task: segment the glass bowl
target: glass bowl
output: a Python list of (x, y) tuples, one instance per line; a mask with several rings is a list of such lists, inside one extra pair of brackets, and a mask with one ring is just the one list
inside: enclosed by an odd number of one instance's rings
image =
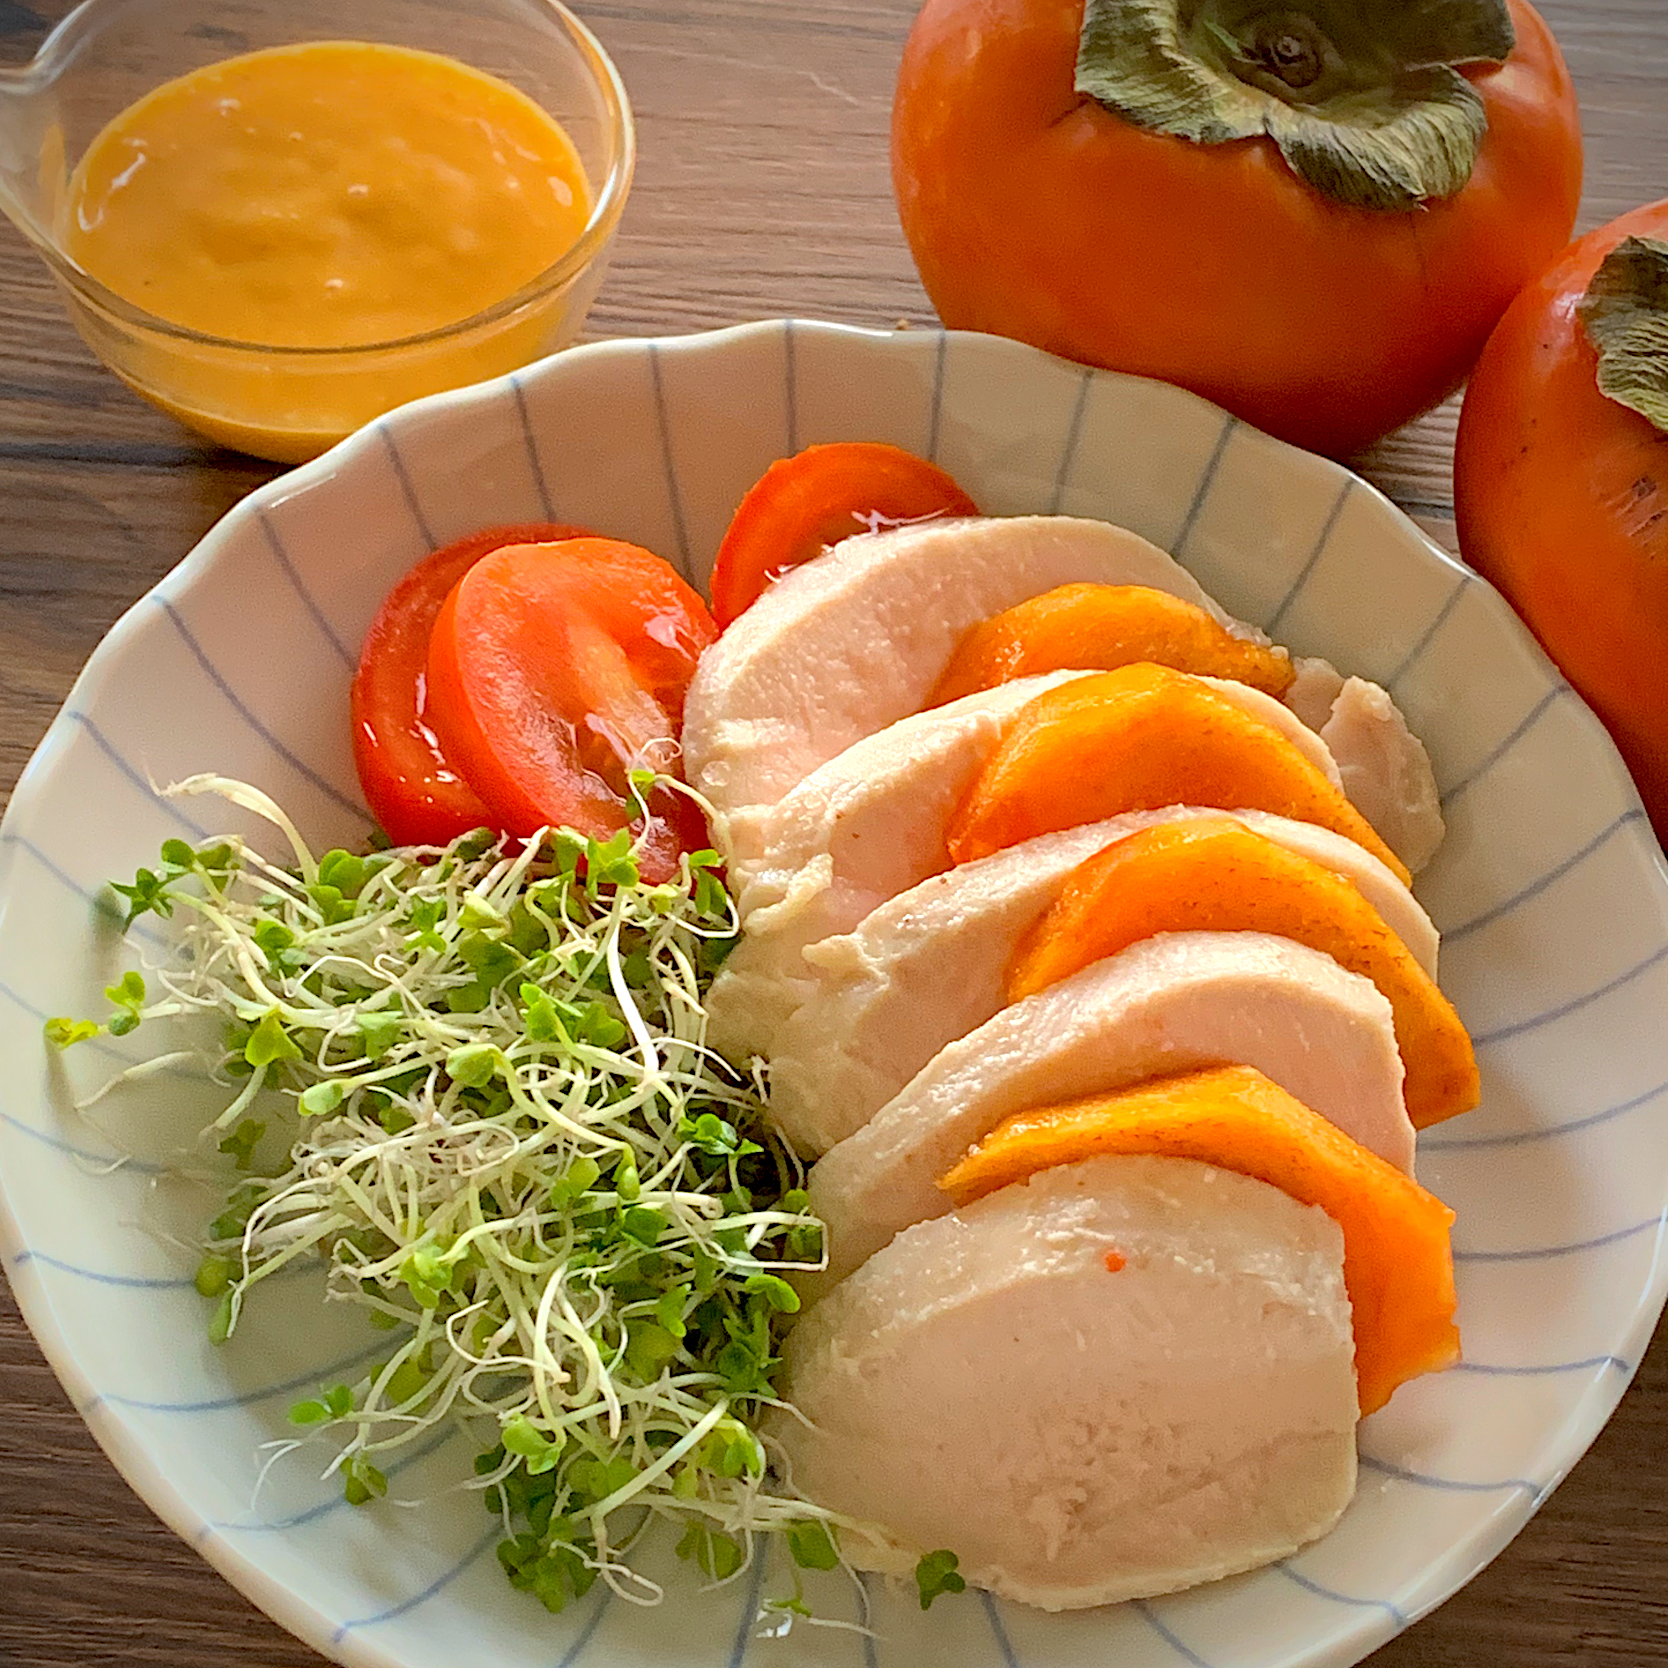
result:
[[(98, 357), (134, 390), (206, 437), (242, 451), (286, 464), (310, 459), (379, 414), (414, 398), (499, 375), (568, 344), (576, 336), (602, 279), (633, 172), (636, 138), (619, 72), (589, 30), (557, 0), (473, 0), (466, 6), (428, 0), (86, 0), (53, 31), (29, 66), (0, 74), (0, 207), (22, 230), (55, 274), (75, 326)], [(218, 338), (157, 318), (93, 278), (67, 253), (62, 235), (72, 177), (83, 152), (111, 119), (161, 83), (240, 53), (310, 41), (349, 39), (415, 48), (449, 56), (511, 83), (554, 117), (569, 134), (586, 171), (594, 205), (581, 237), (560, 259), (515, 293), (462, 320), (409, 337), (349, 347), (297, 348)]]

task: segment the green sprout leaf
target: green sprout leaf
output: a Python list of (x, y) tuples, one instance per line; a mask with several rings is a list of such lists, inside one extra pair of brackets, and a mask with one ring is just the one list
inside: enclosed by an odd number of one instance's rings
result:
[(88, 1020), (74, 1020), (67, 1017), (55, 1017), (47, 1020), (43, 1027), (46, 1038), (53, 1047), (62, 1050), (103, 1033), (104, 1027), (96, 1022)]
[(400, 1407), (414, 1400), (421, 1395), (430, 1382), (430, 1375), (419, 1360), (407, 1356), (389, 1377), (383, 1391), (384, 1401), (392, 1407)]
[(238, 1171), (249, 1172), (253, 1166), (255, 1149), (266, 1132), (267, 1126), (264, 1122), (246, 1117), (236, 1125), (229, 1134), (219, 1141), (217, 1150), (233, 1158)]
[(669, 1330), (655, 1323), (635, 1323), (630, 1329), (626, 1352), (626, 1362), (633, 1372), (642, 1382), (652, 1382), (677, 1355), (680, 1342)]
[(460, 923), (464, 928), (477, 933), (508, 930), (509, 920), (502, 912), (474, 894), (470, 894), (464, 899), (460, 909)]
[(341, 1106), (345, 1097), (345, 1087), (340, 1081), (329, 1080), (308, 1086), (300, 1095), (298, 1101), (299, 1110), (303, 1116), (312, 1117), (327, 1116), (336, 1112)]
[(142, 915), (153, 913), (163, 918), (172, 917), (173, 901), (169, 894), (169, 889), (177, 876), (166, 871), (161, 875), (149, 869), (141, 868), (131, 885), (112, 882), (110, 889), (128, 902), (123, 926), (126, 931)]
[(553, 1470), (563, 1454), (563, 1444), (553, 1441), (538, 1431), (528, 1419), (519, 1415), (504, 1426), (501, 1439), (505, 1451), (521, 1458), (528, 1474), (537, 1475)]
[(830, 1570), (838, 1567), (840, 1560), (838, 1550), (828, 1526), (820, 1520), (806, 1520), (789, 1525), (786, 1534), (790, 1552), (796, 1564), (804, 1568)]
[(212, 878), (225, 878), (240, 864), (240, 855), (236, 847), (228, 841), (205, 845), (196, 851), (194, 866), (196, 871)]
[(467, 1248), (443, 1249), (436, 1245), (418, 1246), (405, 1260), (401, 1270), (401, 1277), (412, 1295), (424, 1309), (437, 1309), (443, 1297), (461, 1286), (464, 1267), (468, 1257)]
[(146, 999), (146, 982), (138, 972), (129, 970), (113, 985), (106, 987), (104, 994), (117, 1010), (108, 1022), (106, 1029), (114, 1036), (128, 1035), (141, 1023), (143, 1005)]
[(627, 1237), (646, 1247), (653, 1247), (669, 1227), (669, 1220), (664, 1212), (648, 1206), (636, 1206), (623, 1211), (621, 1218), (621, 1231)]
[(294, 1403), (290, 1409), (290, 1424), (329, 1424), (332, 1419), (345, 1419), (354, 1409), (354, 1392), (345, 1384), (332, 1384), (329, 1389), (320, 1392), (316, 1399)]
[(654, 1314), (657, 1324), (675, 1339), (680, 1340), (686, 1336), (688, 1330), (685, 1313), (691, 1301), (692, 1293), (688, 1285), (678, 1285), (663, 1293), (656, 1302)]
[(295, 959), (291, 954), (297, 942), (297, 934), (278, 919), (262, 919), (255, 925), (251, 937), (266, 958), (270, 970), (277, 971), (293, 964)]
[(675, 1548), (679, 1557), (694, 1561), (705, 1574), (716, 1580), (726, 1579), (740, 1569), (745, 1555), (742, 1546), (732, 1537), (714, 1530), (699, 1521), (691, 1521)]
[(621, 1454), (607, 1460), (582, 1460), (571, 1466), (568, 1481), (583, 1504), (593, 1505), (616, 1493), (631, 1483), (636, 1474), (635, 1466)]
[(361, 1015), (356, 1024), (366, 1059), (377, 1060), (387, 1054), (403, 1031), (405, 1020), (399, 1012), (378, 1012)]
[(965, 1591), (967, 1582), (958, 1572), (959, 1559), (956, 1554), (946, 1549), (925, 1554), (918, 1562), (915, 1573), (922, 1611), (928, 1610), (936, 1599), (945, 1594), (958, 1594)]
[(274, 1009), (266, 1014), (254, 1028), (243, 1049), (243, 1057), (250, 1066), (259, 1068), (281, 1062), (301, 1059), (303, 1053), (285, 1030), (278, 1010)]
[(388, 1484), (383, 1472), (360, 1455), (355, 1455), (344, 1469), (344, 1497), (349, 1505), (361, 1506), (386, 1495)]
[(744, 1291), (760, 1294), (775, 1312), (789, 1314), (797, 1312), (801, 1306), (800, 1296), (787, 1281), (777, 1276), (761, 1273), (749, 1276), (744, 1283)]
[(472, 1044), (452, 1050), (448, 1055), (445, 1062), (447, 1073), (461, 1086), (473, 1088), (483, 1087), (508, 1066), (502, 1049), (490, 1044)]
[(229, 1290), (233, 1282), (234, 1265), (231, 1259), (222, 1255), (210, 1253), (201, 1258), (194, 1280), (197, 1291), (205, 1298), (216, 1298)]
[(631, 836), (629, 830), (622, 829), (607, 841), (588, 840), (586, 848), (587, 890), (594, 898), (603, 886), (630, 887), (637, 885), (639, 877), (638, 865), (631, 853)]
[(365, 859), (344, 850), (337, 849), (326, 853), (318, 862), (318, 884), (333, 889), (340, 898), (357, 898), (367, 877), (368, 867)]
[(565, 1173), (550, 1186), (548, 1198), (551, 1208), (558, 1211), (566, 1211), (588, 1192), (602, 1176), (601, 1167), (591, 1157), (585, 1156), (574, 1160)]
[(615, 1167), (612, 1178), (614, 1188), (622, 1202), (630, 1203), (638, 1199), (642, 1193), (638, 1169), (633, 1158), (628, 1154), (621, 1158)]
[(413, 904), (406, 918), (410, 931), (406, 941), (408, 948), (414, 951), (429, 951), (443, 955), (448, 948), (446, 940), (437, 929), (445, 918), (446, 910), (444, 902), (437, 899), (424, 899)]
[(734, 1126), (714, 1113), (706, 1112), (693, 1119), (686, 1117), (680, 1120), (676, 1132), (679, 1138), (710, 1156), (718, 1157), (739, 1156), (758, 1152), (762, 1149), (755, 1143), (742, 1140)]
[(226, 1209), (209, 1225), (208, 1238), (215, 1242), (241, 1240), (251, 1217), (259, 1201), (260, 1191), (255, 1183), (242, 1183), (229, 1197)]
[(762, 1445), (748, 1428), (732, 1417), (719, 1422), (707, 1439), (707, 1451), (709, 1462), (720, 1475), (731, 1479), (761, 1475), (764, 1469), (765, 1459)]

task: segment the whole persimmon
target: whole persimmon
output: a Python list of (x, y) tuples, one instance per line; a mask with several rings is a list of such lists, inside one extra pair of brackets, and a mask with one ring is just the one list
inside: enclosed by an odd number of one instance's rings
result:
[(1462, 553), (1512, 603), (1572, 685), (1604, 721), (1634, 777), (1660, 840), (1668, 845), (1668, 200), (1635, 211), (1577, 241), (1518, 297), (1495, 330), (1476, 368), (1463, 407), (1454, 460), (1456, 513)]
[(902, 223), (926, 288), (946, 325), (1015, 337), (1073, 360), (1180, 383), (1277, 436), (1335, 456), (1356, 452), (1456, 389), (1511, 299), (1568, 242), (1580, 196), (1582, 157), (1577, 101), (1561, 54), (1546, 25), (1524, 0), (925, 0), (906, 48), (893, 111), (893, 175)]

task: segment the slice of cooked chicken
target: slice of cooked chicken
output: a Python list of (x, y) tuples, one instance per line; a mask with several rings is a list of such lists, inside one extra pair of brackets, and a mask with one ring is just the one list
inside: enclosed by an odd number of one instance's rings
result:
[(1317, 657), (1299, 657), (1294, 660), (1295, 678), (1284, 697), (1285, 704), (1309, 727), (1318, 733), (1329, 718), (1333, 704), (1343, 687), (1344, 677), (1325, 659)]
[(1337, 760), (1345, 793), (1395, 853), (1415, 873), (1430, 863), (1446, 832), (1435, 781), (1427, 750), (1409, 729), (1401, 712), (1383, 687), (1356, 677), (1346, 678), (1320, 734)]
[(1429, 756), (1384, 688), (1357, 677), (1346, 678), (1322, 658), (1305, 658), (1295, 661), (1297, 675), (1284, 703), (1326, 742), (1337, 763), (1344, 792), (1392, 850), (1414, 874), (1428, 865), (1446, 833)]
[(773, 930), (781, 916), (767, 913), (798, 894), (854, 890), (850, 903), (825, 900), (836, 913), (856, 920), (881, 900), (948, 863), (943, 831), (951, 811), (1015, 714), (1042, 692), (1088, 674), (1064, 671), (1014, 681), (902, 719), (860, 740), (810, 773), (761, 818), (757, 852), (728, 859), (728, 879), (744, 922), (763, 917), (755, 931)]
[(734, 1060), (769, 1052), (775, 1030), (816, 982), (801, 953), (807, 945), (856, 925), (881, 903), (949, 866), (944, 829), (970, 782), (997, 743), (1010, 716), (1043, 690), (1082, 674), (1066, 672), (1014, 681), (902, 720), (857, 743), (810, 775), (768, 812), (761, 824), (760, 854), (755, 861), (731, 863), (730, 878), (745, 931), (707, 995), (708, 1043)]
[[(947, 1547), (973, 1584), (1048, 1610), (1086, 1607), (1175, 1590), (1266, 1564), (1328, 1531), (1354, 1492), (1356, 1399), (1351, 1314), (1342, 1277), (1343, 1237), (1331, 1218), (1262, 1182), (1184, 1158), (1099, 1157), (1048, 1171), (903, 1233), (807, 1315), (788, 1339), (786, 1395), (810, 1425), (779, 1409), (766, 1419), (796, 1489), (817, 1504), (878, 1526), (903, 1559)], [(857, 1561), (895, 1567), (900, 1558), (870, 1557), (850, 1535), (841, 1544)]]
[[(1163, 822), (1223, 815), (1209, 808), (1173, 807), (1129, 815), (1049, 835), (932, 877), (880, 905), (850, 934), (826, 939), (803, 950), (805, 976), (797, 980), (798, 1005), (770, 1039), (770, 1108), (775, 1123), (801, 1152), (816, 1156), (857, 1130), (944, 1046), (976, 1028), (1005, 1006), (1004, 978), (1020, 937), (1052, 902), (1077, 866), (1116, 840)], [(1392, 872), (1362, 848), (1329, 830), (1252, 810), (1231, 813), (1254, 831), (1348, 878), (1434, 977), (1438, 938), (1428, 915)]]
[(1008, 1008), (942, 1050), (862, 1128), (826, 1153), (810, 1173), (811, 1207), (829, 1227), (830, 1267), (805, 1283), (809, 1293), (828, 1289), (909, 1225), (943, 1214), (950, 1204), (936, 1183), (967, 1150), (1011, 1113), (1115, 1089), (1144, 1079), (1224, 1063), (1250, 1065), (1392, 1165), (1411, 1173), (1415, 1136), (1401, 1097), (1403, 1072), (1389, 1003), (1373, 984), (1314, 949), (1257, 933), (1174, 933), (1146, 940)]
[(845, 540), (825, 556), (785, 574), (704, 654), (688, 693), (682, 738), (687, 778), (716, 808), (715, 840), (730, 859), (750, 852), (750, 823), (816, 767), (859, 740), (921, 709), (965, 630), (1017, 603), (1073, 580), (1142, 585), (1176, 595), (1205, 609), (1224, 624), (1234, 624), (1171, 557), (1131, 532), (1100, 522), (1061, 517), (1019, 517), (919, 524)]
[[(1009, 720), (1039, 694), (1086, 674), (1066, 671), (1006, 683), (899, 721), (828, 760), (756, 821), (756, 848), (731, 857), (730, 874), (745, 932), (708, 996), (709, 1042), (732, 1059), (772, 1055), (776, 1030), (815, 988), (816, 975), (803, 958), (808, 946), (856, 927), (873, 909), (949, 865), (944, 831), (964, 793), (1000, 739)], [(1323, 741), (1272, 697), (1235, 681), (1199, 679), (1284, 733), (1336, 785), (1339, 773)]]

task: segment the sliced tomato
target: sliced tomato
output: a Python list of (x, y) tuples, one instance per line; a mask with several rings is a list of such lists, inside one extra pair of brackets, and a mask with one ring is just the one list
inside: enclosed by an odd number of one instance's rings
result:
[[(488, 806), (493, 825), (521, 835), (559, 824), (602, 839), (634, 822), (628, 772), (637, 767), (673, 768), (685, 692), (701, 652), (718, 634), (703, 601), (668, 565), (640, 548), (609, 540), (583, 539), (552, 546), (510, 547), (485, 556), (465, 574), (444, 602), (431, 635), (428, 659), (430, 711), (443, 746)], [(704, 819), (686, 796), (664, 789), (652, 793), (639, 863), (646, 878), (659, 881), (676, 872), (679, 852), (706, 843)]]
[(944, 470), (906, 451), (881, 442), (843, 442), (815, 446), (773, 464), (747, 493), (730, 524), (716, 558), (710, 587), (715, 618), (725, 628), (783, 573), (816, 557), (830, 544), (885, 525), (931, 518), (977, 516), (980, 509)]
[(584, 530), (563, 524), (535, 523), (488, 528), (440, 549), (413, 567), (390, 591), (366, 635), (351, 692), (352, 742), (358, 775), (370, 809), (391, 839), (400, 844), (440, 844), (492, 821), (488, 809), (443, 751), (427, 714), (427, 656), (431, 629), (444, 601), (461, 576), (483, 556), (505, 546), (583, 537)]

